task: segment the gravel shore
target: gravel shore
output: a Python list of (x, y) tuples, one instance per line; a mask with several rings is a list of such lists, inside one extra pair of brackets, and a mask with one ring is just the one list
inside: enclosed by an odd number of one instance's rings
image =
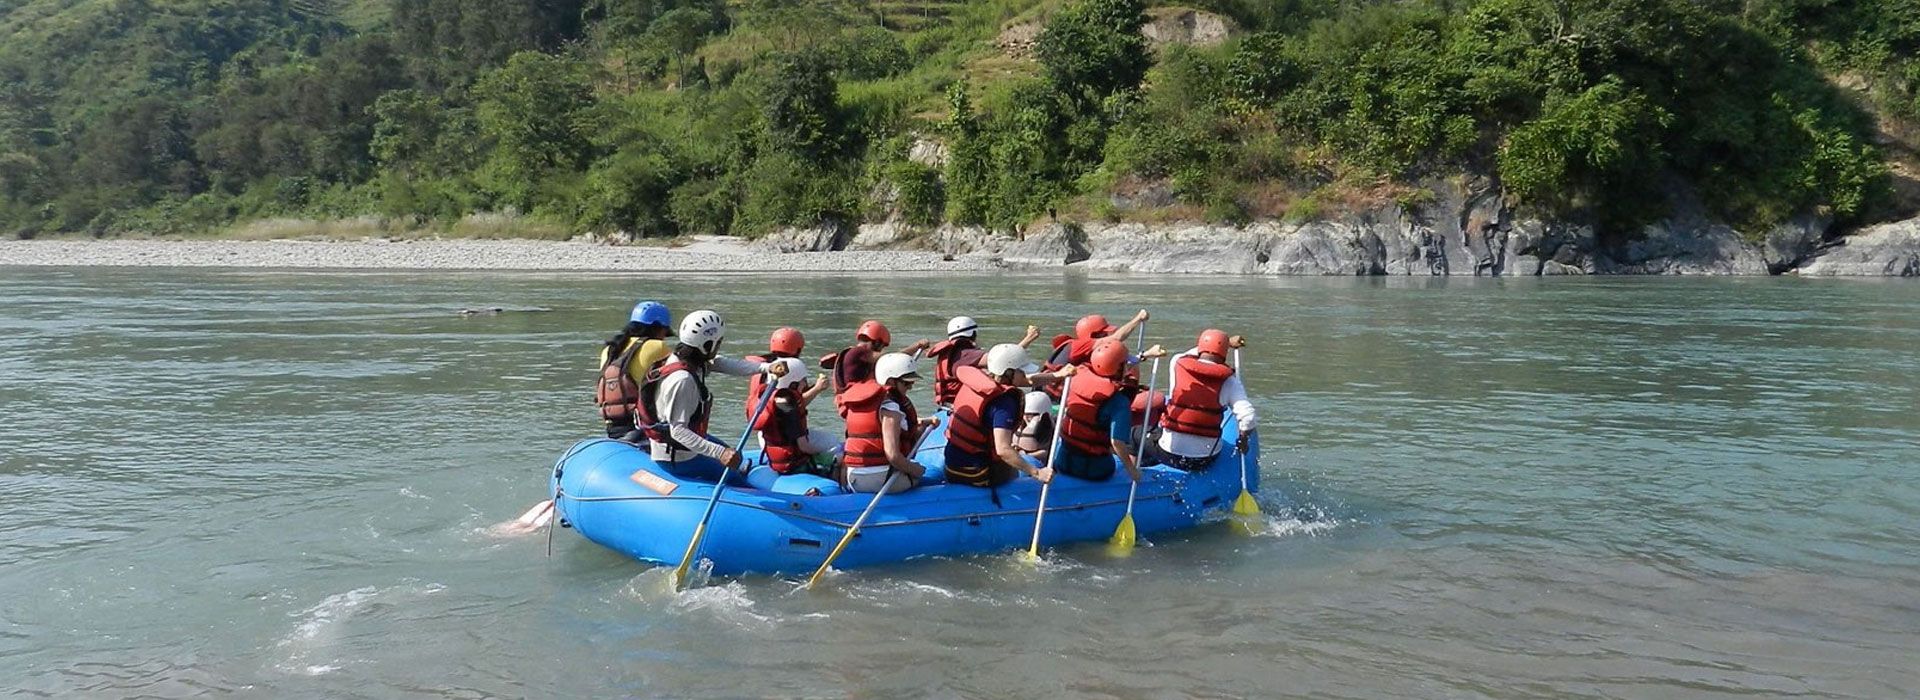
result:
[(739, 240), (703, 237), (684, 247), (614, 246), (587, 243), (520, 240), (223, 241), (219, 240), (56, 240), (0, 241), (0, 266), (173, 267), (231, 267), (240, 268), (649, 271), (684, 270), (727, 272), (777, 272), (800, 271), (852, 272), (873, 271), (909, 272), (993, 270), (997, 266), (985, 260), (944, 260), (940, 254), (923, 252), (869, 251), (778, 253), (761, 250)]

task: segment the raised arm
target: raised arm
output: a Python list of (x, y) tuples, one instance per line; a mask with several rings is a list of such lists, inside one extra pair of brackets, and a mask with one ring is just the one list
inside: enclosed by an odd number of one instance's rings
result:
[(753, 362), (722, 356), (715, 356), (710, 363), (712, 369), (724, 374), (743, 377), (766, 371), (769, 363), (763, 362)]
[(1149, 319), (1149, 312), (1143, 308), (1137, 312), (1135, 316), (1126, 323), (1120, 326), (1111, 334), (1108, 337), (1124, 339), (1130, 338), (1140, 324)]

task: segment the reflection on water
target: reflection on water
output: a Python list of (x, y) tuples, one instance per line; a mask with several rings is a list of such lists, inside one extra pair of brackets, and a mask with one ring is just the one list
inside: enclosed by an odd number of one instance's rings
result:
[[(1091, 279), (1081, 276), (703, 277), (661, 293), (654, 279), (620, 276), (13, 270), (0, 280), (0, 485), (10, 497), (0, 536), (0, 679), (29, 694), (104, 696), (967, 696), (1689, 696), (1716, 693), (1898, 698), (1920, 682), (1920, 546), (1920, 417), (1920, 287), (1888, 281), (1724, 280)], [(666, 576), (561, 532), (549, 560), (542, 535), (502, 538), (488, 530), (540, 497), (543, 470), (571, 440), (595, 430), (588, 398), (592, 345), (648, 293), (684, 312), (711, 304), (734, 323), (733, 352), (751, 351), (775, 325), (797, 325), (821, 354), (842, 345), (862, 318), (885, 317), (901, 341), (938, 334), (951, 313), (981, 317), (986, 341), (1013, 340), (1030, 320), (1055, 333), (1081, 313), (1153, 309), (1153, 340), (1178, 344), (1211, 322), (1251, 336), (1246, 368), (1264, 418), (1267, 523), (1253, 538), (1216, 526), (1157, 540), (1118, 560), (1097, 543), (1060, 551), (1036, 568), (1009, 556), (925, 561), (838, 575), (820, 592), (780, 579), (719, 580), (683, 596), (667, 592)], [(739, 430), (742, 385), (721, 379), (717, 433)], [(524, 310), (463, 318), (462, 307)]]

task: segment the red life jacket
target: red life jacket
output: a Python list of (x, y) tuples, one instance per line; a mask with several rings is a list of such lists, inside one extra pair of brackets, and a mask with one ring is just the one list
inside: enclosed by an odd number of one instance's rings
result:
[[(766, 382), (768, 378), (765, 372), (756, 372), (749, 379), (749, 389), (746, 401), (747, 410), (750, 416), (754, 404), (766, 389)], [(770, 352), (763, 355), (750, 355), (742, 357), (744, 361), (758, 363), (767, 363), (779, 358), (779, 355)], [(771, 405), (766, 413), (772, 413)]]
[(704, 434), (708, 428), (713, 396), (704, 382), (704, 371), (696, 371), (677, 356), (672, 356), (648, 372), (645, 383), (640, 387), (641, 399), (634, 404), (636, 427), (642, 429), (650, 440), (683, 450), (687, 448), (671, 438), (670, 427), (656, 411), (659, 387), (666, 378), (677, 372), (688, 372), (699, 390), (701, 402), (688, 424), (691, 429)]
[(962, 387), (954, 372), (964, 351), (977, 347), (972, 338), (962, 338), (943, 341), (929, 348), (928, 355), (934, 358), (934, 394), (937, 405), (951, 405)]
[(843, 395), (847, 389), (863, 381), (871, 381), (874, 376), (874, 366), (877, 359), (872, 349), (862, 344), (849, 347), (822, 359), (821, 366), (831, 371), (832, 388), (835, 394), (835, 406), (844, 418), (846, 412), (845, 402)]
[[(1042, 371), (1051, 373), (1061, 369), (1070, 364), (1078, 364), (1071, 361), (1072, 349), (1075, 343), (1071, 337), (1063, 334), (1055, 337), (1053, 341), (1053, 349), (1047, 362), (1043, 364)], [(1061, 383), (1053, 382), (1039, 388), (1057, 404), (1061, 401)], [(1090, 354), (1090, 345), (1088, 352)]]
[(1142, 391), (1135, 393), (1131, 401), (1132, 423), (1136, 428), (1144, 424), (1148, 420), (1147, 411), (1150, 402), (1154, 405), (1153, 417), (1158, 418), (1163, 411), (1166, 403), (1166, 394), (1158, 389), (1150, 392)]
[[(987, 420), (986, 405), (1011, 388), (1000, 384), (984, 371), (975, 367), (956, 367), (956, 376), (963, 386), (955, 399), (947, 430), (949, 444), (973, 456), (992, 458), (995, 452), (992, 429)], [(954, 474), (950, 464), (949, 475)]]
[(633, 424), (635, 405), (641, 397), (640, 388), (629, 374), (628, 367), (641, 345), (647, 342), (643, 339), (630, 340), (625, 349), (617, 353), (612, 352), (609, 346), (609, 359), (601, 367), (599, 381), (596, 386), (596, 400), (603, 421), (608, 424)]
[(1163, 428), (1190, 435), (1219, 438), (1226, 409), (1220, 404), (1224, 382), (1235, 373), (1232, 367), (1224, 364), (1203, 362), (1198, 357), (1189, 355), (1176, 358), (1173, 363), (1171, 397), (1160, 422)]
[(1065, 421), (1060, 427), (1062, 440), (1085, 454), (1096, 457), (1110, 456), (1112, 452), (1109, 432), (1098, 422), (1099, 409), (1118, 391), (1118, 385), (1112, 380), (1087, 372), (1073, 376), (1071, 389), (1062, 409)]
[[(807, 409), (800, 387), (797, 385), (777, 390), (752, 427), (760, 433), (764, 444), (763, 453), (769, 465), (776, 473), (786, 474), (794, 467), (808, 461), (811, 457), (799, 449), (799, 439), (807, 433)], [(776, 407), (772, 403), (785, 399), (795, 408), (797, 430), (795, 434), (788, 435), (776, 415)], [(753, 419), (754, 404), (763, 388), (750, 395), (745, 409), (748, 418)]]
[(899, 405), (904, 415), (904, 432), (901, 436), (903, 450), (910, 450), (918, 441), (919, 432), (917, 410), (905, 395), (872, 381), (855, 383), (845, 391), (846, 430), (842, 463), (846, 467), (853, 468), (889, 466), (890, 462), (885, 451), (881, 407), (890, 399)]
[(1076, 339), (1069, 341), (1068, 363), (1078, 365), (1084, 365), (1091, 361), (1093, 348), (1099, 339)]

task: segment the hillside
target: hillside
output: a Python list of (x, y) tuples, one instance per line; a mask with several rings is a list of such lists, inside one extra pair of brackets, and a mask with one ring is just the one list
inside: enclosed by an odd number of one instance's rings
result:
[(0, 0), (0, 235), (186, 233), (267, 217), (379, 218), (385, 225), (443, 227), (478, 213), (505, 213), (552, 228), (651, 236), (757, 232), (827, 219), (1022, 226), (1051, 213), (1087, 219), (1239, 221), (1327, 216), (1360, 206), (1433, 197), (1427, 183), (1464, 177), (1492, 184), (1519, 206), (1623, 236), (1680, 201), (1747, 230), (1811, 213), (1849, 225), (1899, 215), (1915, 195), (1912, 125), (1920, 119), (1920, 16), (1907, 0), (1696, 2), (1689, 0), (1413, 0), (1389, 3), (1223, 0), (1149, 7), (1136, 0), (557, 0)]

